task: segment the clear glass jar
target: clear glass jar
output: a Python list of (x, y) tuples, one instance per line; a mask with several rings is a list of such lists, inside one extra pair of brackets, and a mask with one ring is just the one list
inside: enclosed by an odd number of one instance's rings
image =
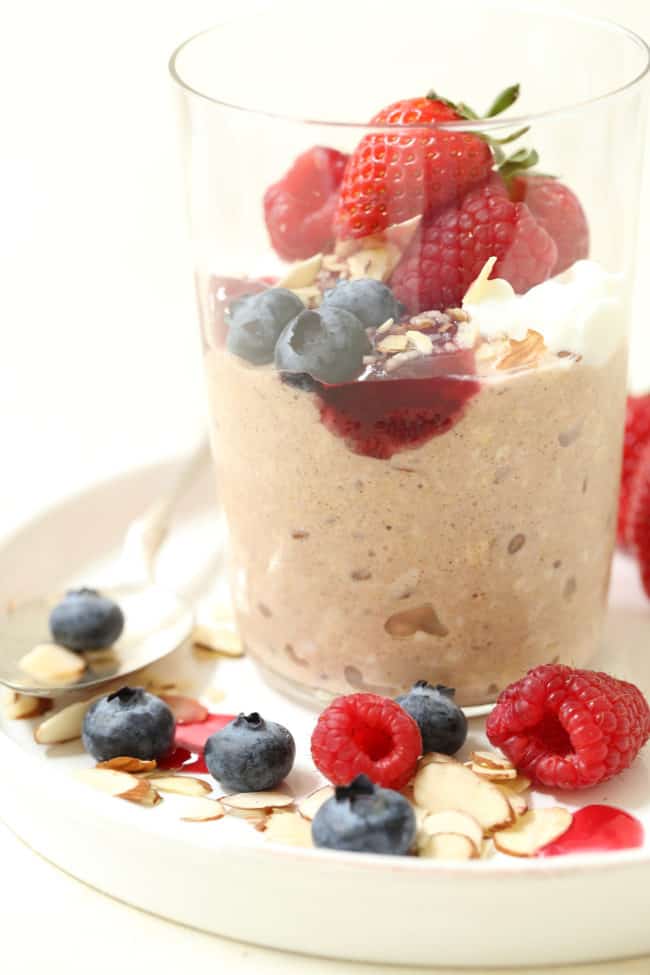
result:
[[(454, 686), (461, 705), (483, 705), (528, 668), (547, 661), (587, 664), (600, 639), (614, 543), (626, 380), (628, 304), (635, 246), (648, 59), (642, 40), (606, 22), (503, 2), (404, 0), (398, 33), (390, 11), (369, 0), (344, 5), (335, 0), (321, 22), (307, 6), (232, 23), (193, 37), (175, 52), (171, 64), (181, 106), (188, 198), (219, 493), (228, 524), (231, 586), (238, 622), (247, 649), (270, 677), (291, 692), (313, 700), (361, 689), (397, 695), (418, 679)], [(521, 96), (502, 114), (476, 119), (498, 91), (519, 82)], [(419, 98), (413, 106), (373, 116), (400, 98)], [(452, 109), (430, 93), (432, 87), (462, 107)]]

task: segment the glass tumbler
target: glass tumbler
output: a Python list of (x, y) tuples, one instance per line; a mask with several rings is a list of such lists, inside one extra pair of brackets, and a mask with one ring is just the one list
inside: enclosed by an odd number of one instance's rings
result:
[(245, 647), (267, 676), (287, 692), (315, 703), (352, 690), (397, 695), (420, 679), (453, 687), (462, 706), (484, 705), (532, 666), (547, 662), (587, 665), (600, 640), (615, 534), (626, 382), (628, 308), (635, 247), (648, 66), (648, 48), (638, 37), (609, 23), (509, 2), (403, 0), (397, 32), (393, 12), (370, 0), (331, 2), (323, 19), (304, 3), (230, 23), (193, 37), (176, 51), (170, 64), (180, 103), (190, 222), (218, 489), (228, 529), (229, 576), (237, 621)]

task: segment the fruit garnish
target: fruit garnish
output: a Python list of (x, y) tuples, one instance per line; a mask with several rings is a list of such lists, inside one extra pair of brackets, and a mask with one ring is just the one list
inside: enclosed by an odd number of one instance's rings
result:
[(467, 736), (467, 720), (463, 712), (454, 701), (455, 690), (441, 685), (432, 686), (426, 680), (416, 682), (408, 693), (395, 699), (418, 724), (422, 738), (424, 752), (435, 752), (452, 755), (456, 753), (463, 745)]
[(290, 290), (283, 288), (271, 288), (265, 291), (245, 295), (234, 300), (229, 307), (227, 345), (229, 351), (257, 365), (265, 364), (271, 362), (278, 337), (287, 324), (304, 310), (303, 302)]
[(334, 797), (328, 799), (320, 808), (312, 821), (312, 835), (315, 846), (338, 850), (394, 855), (403, 855), (409, 852), (415, 839), (416, 823), (411, 804), (398, 792), (377, 786), (365, 775), (359, 774), (346, 786), (337, 786)]
[(626, 415), (620, 497), (619, 502), (617, 537), (619, 544), (624, 547), (632, 547), (632, 539), (628, 532), (628, 513), (631, 487), (634, 476), (639, 466), (639, 461), (644, 448), (650, 441), (650, 394), (639, 396), (627, 396)]
[(521, 773), (540, 785), (561, 789), (581, 789), (604, 782), (630, 766), (650, 735), (650, 709), (641, 691), (632, 684), (603, 673), (585, 670), (575, 670), (563, 665), (544, 665), (534, 669), (502, 691), (486, 724), (487, 735), (492, 744), (500, 748)]
[(275, 251), (281, 258), (291, 261), (299, 260), (328, 249), (334, 241), (333, 219), (338, 200), (338, 192), (348, 156), (334, 149), (316, 146), (299, 155), (282, 179), (268, 188), (264, 196), (264, 213), (268, 232)]
[(352, 313), (333, 305), (323, 304), (319, 310), (303, 311), (286, 326), (278, 340), (275, 349), (275, 364), (278, 371), (301, 375), (305, 373), (323, 382), (332, 384), (348, 382), (358, 376), (362, 368), (363, 356), (371, 351), (369, 339), (361, 322)]
[(277, 722), (267, 721), (256, 711), (248, 715), (241, 714), (224, 728), (210, 736), (206, 742), (204, 756), (211, 775), (221, 783), (222, 787), (237, 792), (255, 792), (273, 789), (283, 781), (292, 769), (295, 756), (295, 742), (289, 731)]
[(403, 309), (388, 286), (379, 281), (367, 278), (358, 278), (353, 280), (342, 280), (332, 289), (326, 291), (323, 297), (323, 305), (342, 309), (354, 315), (366, 327), (379, 328), (389, 319), (400, 320)]
[(347, 785), (356, 775), (364, 774), (377, 784), (388, 788), (401, 789), (409, 780), (415, 771), (418, 758), (422, 751), (422, 740), (417, 724), (398, 704), (388, 698), (368, 693), (358, 693), (337, 698), (321, 714), (311, 739), (312, 756), (318, 770), (335, 785)]
[(86, 711), (83, 721), (82, 738), (85, 749), (100, 763), (119, 756), (126, 756), (146, 760), (155, 759), (164, 755), (170, 748), (173, 740), (175, 723), (171, 710), (161, 699), (139, 688), (124, 687), (95, 701)]
[(632, 550), (638, 561), (642, 583), (646, 594), (650, 599), (650, 442), (643, 449), (638, 461), (638, 465), (630, 483), (626, 535)]
[(69, 591), (61, 602), (56, 605), (51, 612), (49, 620), (50, 629), (54, 642), (73, 651), (96, 650), (112, 646), (122, 633), (124, 625), (124, 614), (115, 601), (102, 595), (94, 589), (82, 588)]
[(533, 172), (525, 174), (521, 173), (514, 176), (509, 185), (510, 198), (515, 202), (525, 203), (537, 222), (552, 238), (557, 248), (557, 258), (551, 273), (555, 275), (567, 270), (578, 260), (587, 258), (589, 253), (589, 229), (585, 213), (575, 193), (558, 179), (548, 176)]
[(499, 174), (493, 174), (480, 185), (471, 189), (455, 203), (425, 219), (392, 276), (390, 284), (397, 298), (403, 302), (411, 313), (457, 306), (488, 260), (497, 257), (493, 275), (508, 281), (516, 292), (522, 293), (546, 280), (552, 273), (557, 261), (557, 247), (549, 234), (535, 219), (526, 204), (513, 202), (509, 199), (506, 185)]

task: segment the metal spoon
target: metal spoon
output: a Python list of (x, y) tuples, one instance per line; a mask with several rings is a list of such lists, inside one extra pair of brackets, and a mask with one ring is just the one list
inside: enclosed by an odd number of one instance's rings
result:
[(87, 668), (76, 681), (65, 683), (50, 683), (37, 680), (21, 669), (20, 661), (35, 645), (52, 642), (48, 629), (49, 613), (60, 597), (42, 597), (5, 610), (0, 615), (0, 683), (18, 692), (35, 696), (53, 697), (69, 691), (77, 691), (120, 678), (153, 663), (176, 649), (190, 634), (194, 621), (193, 610), (177, 595), (154, 582), (155, 559), (166, 534), (173, 510), (209, 459), (209, 445), (205, 440), (191, 454), (181, 468), (167, 492), (156, 500), (143, 514), (129, 525), (123, 543), (118, 584), (99, 585), (90, 579), (83, 584), (96, 588), (119, 604), (125, 616), (125, 628), (120, 638), (109, 651), (88, 652), (85, 656)]

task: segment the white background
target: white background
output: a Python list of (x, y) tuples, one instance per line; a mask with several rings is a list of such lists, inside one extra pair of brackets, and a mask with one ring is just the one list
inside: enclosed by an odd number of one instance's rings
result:
[[(166, 71), (167, 55), (180, 40), (248, 3), (213, 0), (55, 0), (17, 0), (0, 13), (2, 128), (0, 139), (0, 386), (0, 535), (17, 525), (37, 509), (114, 472), (179, 452), (192, 444), (202, 423), (204, 404), (193, 290), (186, 240), (173, 107)], [(0, 909), (4, 968), (15, 953), (23, 971), (62, 970), (71, 973), (155, 970), (162, 974), (210, 964), (231, 972), (352, 972), (357, 966), (320, 963), (228, 943), (170, 925), (100, 897), (38, 859), (0, 827)], [(650, 6), (646, 0), (573, 0), (563, 6), (612, 17), (650, 38)], [(639, 288), (635, 305), (636, 373), (641, 375), (648, 302)], [(650, 179), (642, 198), (640, 266), (646, 276), (650, 252)], [(639, 975), (650, 971), (650, 960), (603, 967), (602, 971)], [(328, 7), (312, 0), (322, 16)]]

